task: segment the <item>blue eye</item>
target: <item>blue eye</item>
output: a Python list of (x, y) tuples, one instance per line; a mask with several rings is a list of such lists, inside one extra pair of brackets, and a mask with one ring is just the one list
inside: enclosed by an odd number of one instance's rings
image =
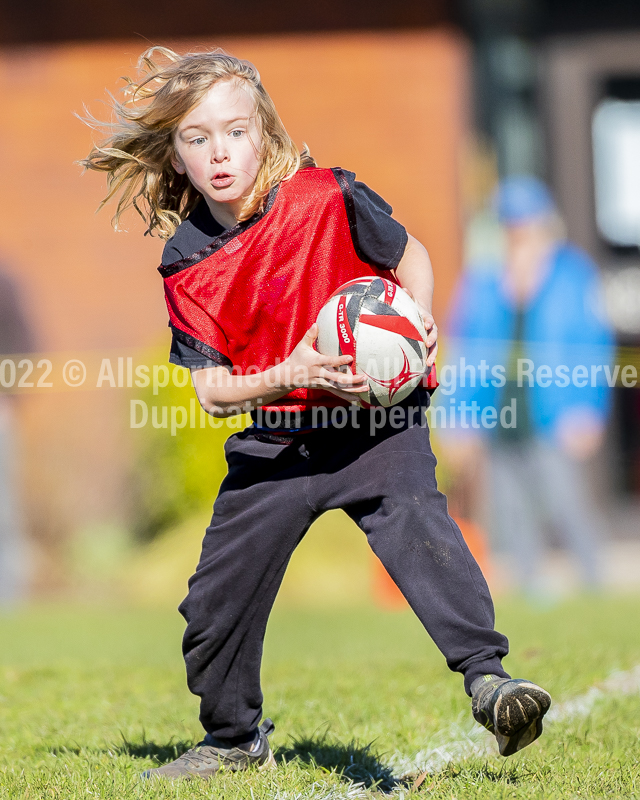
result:
[(240, 138), (243, 134), (245, 132), (239, 129), (237, 129), (232, 131), (231, 130), (230, 134), (232, 138)]
[(200, 136), (195, 138), (191, 141), (191, 144), (196, 145), (206, 142), (205, 137)]

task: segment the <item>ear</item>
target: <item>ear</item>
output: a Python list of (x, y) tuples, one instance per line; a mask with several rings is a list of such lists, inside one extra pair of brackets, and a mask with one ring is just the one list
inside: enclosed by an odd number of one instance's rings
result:
[(170, 161), (175, 171), (179, 174), (185, 174), (186, 169), (182, 161), (179, 157), (174, 151), (171, 156)]

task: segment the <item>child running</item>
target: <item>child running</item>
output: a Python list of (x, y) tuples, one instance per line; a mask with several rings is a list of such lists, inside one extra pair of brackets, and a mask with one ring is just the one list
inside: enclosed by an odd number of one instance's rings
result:
[[(509, 650), (506, 637), (494, 629), (494, 609), (487, 585), (438, 489), (425, 415), (430, 393), (422, 385), (402, 404), (403, 415), (372, 424), (374, 410), (352, 406), (366, 387), (366, 376), (348, 371), (352, 356), (326, 357), (315, 351), (316, 315), (341, 284), (364, 275), (385, 277), (410, 291), (425, 321), (429, 370), (437, 353), (437, 328), (431, 314), (433, 275), (426, 249), (391, 216), (392, 208), (348, 170), (318, 168), (306, 149), (300, 153), (286, 132), (254, 66), (220, 51), (181, 55), (156, 47), (142, 54), (138, 80), (128, 82), (126, 101), (113, 103), (116, 122), (106, 127), (109, 137), (82, 162), (86, 168), (107, 172), (110, 198), (119, 197), (115, 219), (133, 205), (152, 232), (166, 240), (161, 267), (172, 334), (170, 362), (190, 368), (198, 400), (208, 413), (220, 418), (250, 411), (254, 424), (229, 438), (224, 448), (228, 466), (203, 543), (201, 557), (180, 610), (187, 623), (183, 644), (189, 689), (201, 699), (200, 720), (206, 732), (204, 740), (172, 762), (144, 774), (171, 779), (213, 776), (221, 768), (236, 770), (274, 765), (268, 738), (275, 726), (262, 718), (261, 657), (267, 621), (291, 555), (314, 520), (327, 510), (341, 508), (355, 521), (443, 655), (449, 668), (462, 674), (475, 719), (496, 735), (501, 755), (509, 756), (534, 741), (542, 731), (542, 718), (550, 706), (549, 694), (531, 682), (511, 679), (500, 663)], [(349, 406), (348, 423), (339, 428), (313, 409)]]

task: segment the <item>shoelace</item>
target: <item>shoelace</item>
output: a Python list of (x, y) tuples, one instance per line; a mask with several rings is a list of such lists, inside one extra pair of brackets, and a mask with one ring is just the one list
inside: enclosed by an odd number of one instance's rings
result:
[(184, 761), (188, 764), (195, 766), (202, 764), (209, 764), (213, 762), (215, 758), (203, 751), (205, 747), (211, 747), (207, 745), (199, 745), (189, 750), (180, 756), (179, 760)]
[[(179, 760), (182, 760), (194, 766), (201, 764), (210, 764), (217, 760), (219, 764), (224, 762), (225, 756), (219, 752), (221, 748), (217, 748), (204, 742), (200, 742), (196, 747), (189, 750), (182, 755)], [(251, 755), (257, 751), (260, 739), (257, 739), (252, 749), (246, 752), (247, 755)], [(207, 748), (214, 751), (214, 755), (210, 755), (204, 752)], [(234, 748), (229, 748), (229, 754)]]

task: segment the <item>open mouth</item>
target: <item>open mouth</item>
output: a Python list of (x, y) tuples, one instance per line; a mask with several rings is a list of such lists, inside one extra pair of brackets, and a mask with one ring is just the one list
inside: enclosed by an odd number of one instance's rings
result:
[(211, 181), (212, 185), (217, 188), (223, 188), (230, 185), (234, 180), (234, 176), (231, 175), (225, 172), (219, 172), (214, 175)]

